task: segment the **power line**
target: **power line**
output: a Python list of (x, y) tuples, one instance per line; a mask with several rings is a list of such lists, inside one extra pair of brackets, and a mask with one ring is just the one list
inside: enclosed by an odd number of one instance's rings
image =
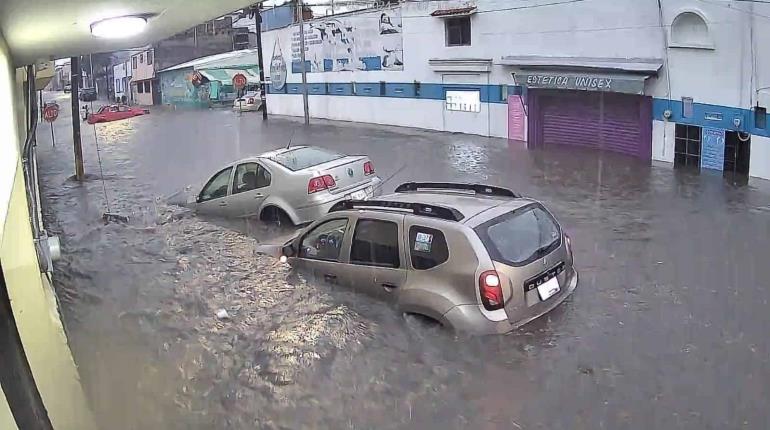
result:
[[(474, 14), (480, 14), (507, 11), (531, 9), (545, 7), (585, 2), (589, 0), (563, 0), (546, 3), (530, 5), (514, 6), (495, 9), (481, 10), (474, 11)], [(397, 4), (393, 4), (393, 6), (410, 3), (415, 4), (446, 3), (455, 1), (453, 0), (402, 0)], [(370, 11), (373, 12), (379, 10), (387, 9), (391, 6), (373, 7), (346, 12), (345, 14), (352, 13), (358, 13)], [(363, 1), (349, 0), (344, 3), (340, 3), (335, 0), (335, 6), (343, 5), (347, 3), (351, 4), (358, 4), (365, 5), (372, 4)], [(319, 7), (330, 7), (332, 3), (324, 3), (306, 4), (306, 6)], [(401, 19), (421, 18), (425, 18), (427, 15), (402, 15)], [(360, 16), (356, 19), (380, 19), (375, 16), (369, 17), (362, 17)], [(330, 16), (319, 17), (316, 19), (322, 19)]]
[[(729, 5), (725, 5), (718, 3), (706, 0), (698, 0), (699, 2), (719, 7), (733, 11), (739, 12), (750, 15), (761, 17), (770, 20), (770, 16), (762, 14), (733, 7)], [(770, 4), (770, 0), (734, 0), (736, 1), (740, 1), (756, 3), (761, 3)]]

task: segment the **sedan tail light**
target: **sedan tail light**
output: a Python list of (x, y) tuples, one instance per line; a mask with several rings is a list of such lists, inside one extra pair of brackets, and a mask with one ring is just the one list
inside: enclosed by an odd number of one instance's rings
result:
[(310, 194), (332, 188), (336, 187), (336, 183), (334, 179), (331, 175), (324, 175), (322, 176), (311, 178), (308, 184), (308, 194)]
[(375, 170), (371, 161), (368, 161), (364, 163), (364, 174), (367, 176), (371, 175), (375, 173)]
[(495, 270), (483, 272), (480, 276), (479, 281), (480, 296), (485, 309), (490, 310), (496, 310), (504, 307), (504, 301), (500, 278)]

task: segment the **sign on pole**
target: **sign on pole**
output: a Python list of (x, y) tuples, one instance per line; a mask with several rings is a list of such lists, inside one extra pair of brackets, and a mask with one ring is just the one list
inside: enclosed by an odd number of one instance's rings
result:
[(58, 104), (54, 103), (47, 103), (44, 108), (43, 113), (44, 120), (50, 123), (54, 122), (58, 118), (59, 112), (59, 108)]
[(58, 118), (59, 112), (59, 106), (54, 102), (46, 103), (43, 109), (43, 116), (44, 120), (50, 124), (51, 130), (52, 142), (52, 146), (55, 146), (55, 135), (54, 131), (53, 122)]
[(247, 82), (247, 79), (245, 75), (241, 73), (237, 73), (239, 74), (234, 75), (232, 79), (233, 86), (238, 90), (242, 89), (246, 86)]

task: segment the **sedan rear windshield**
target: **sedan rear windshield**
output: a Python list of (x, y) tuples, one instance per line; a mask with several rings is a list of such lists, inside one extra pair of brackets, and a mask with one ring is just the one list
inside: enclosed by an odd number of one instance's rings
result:
[(272, 160), (280, 164), (290, 170), (295, 171), (322, 164), (331, 161), (345, 157), (345, 155), (326, 150), (321, 148), (311, 147), (299, 148), (282, 153), (271, 157)]
[(541, 205), (530, 205), (493, 219), (479, 226), (475, 230), (484, 244), (493, 260), (515, 266), (525, 265), (548, 254), (560, 245), (561, 233), (559, 226), (550, 214)]

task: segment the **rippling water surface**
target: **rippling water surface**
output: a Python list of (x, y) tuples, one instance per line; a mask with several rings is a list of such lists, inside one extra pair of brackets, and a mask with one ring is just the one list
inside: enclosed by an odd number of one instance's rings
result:
[[(683, 173), (618, 156), (560, 148), (529, 152), (518, 142), (413, 130), (318, 121), (306, 130), (292, 119), (274, 118), (264, 125), (257, 114), (238, 116), (228, 111), (166, 112), (155, 108), (150, 116), (96, 126), (110, 211), (130, 216), (129, 224), (103, 223), (101, 217), (106, 209), (92, 127), (83, 125), (88, 180), (82, 185), (71, 180), (72, 154), (66, 110), (57, 121), (57, 147), (41, 132), (38, 150), (45, 217), (49, 230), (62, 236), (64, 255), (54, 274), (72, 347), (95, 413), (104, 428), (224, 429), (375, 428), (587, 429), (712, 428), (767, 428), (770, 372), (769, 271), (770, 195), (763, 181), (740, 187), (718, 176)], [(405, 180), (475, 181), (507, 186), (546, 202), (572, 236), (581, 283), (573, 296), (549, 315), (507, 336), (472, 338), (455, 335), (399, 315), (394, 309), (367, 297), (304, 280), (273, 259), (252, 255), (253, 245), (292, 233), (256, 222), (206, 219), (164, 203), (164, 197), (185, 185), (203, 180), (228, 161), (285, 145), (290, 137), (295, 144), (316, 144), (344, 152), (370, 154), (389, 191)]]

